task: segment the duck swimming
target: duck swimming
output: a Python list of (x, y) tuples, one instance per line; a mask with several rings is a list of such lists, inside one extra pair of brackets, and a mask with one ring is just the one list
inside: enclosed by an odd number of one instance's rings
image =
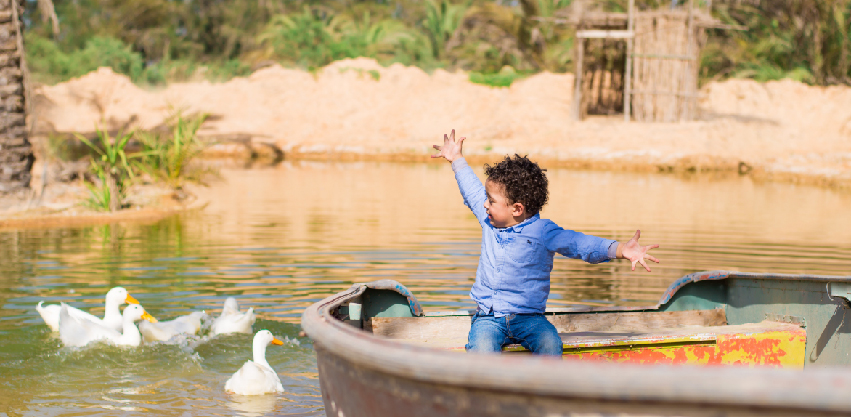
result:
[(117, 345), (137, 347), (141, 342), (141, 336), (135, 322), (141, 319), (156, 322), (155, 318), (148, 314), (140, 304), (132, 304), (125, 308), (122, 317), (122, 333), (86, 319), (75, 317), (67, 304), (62, 303), (60, 309), (59, 329), (60, 339), (64, 345), (77, 347), (84, 346), (90, 343), (103, 340)]
[(253, 361), (249, 360), (225, 383), (225, 390), (234, 394), (247, 395), (261, 395), (269, 393), (274, 393), (285, 392), (278, 376), (265, 359), (266, 348), (269, 344), (284, 345), (282, 341), (274, 337), (270, 331), (266, 330), (261, 330), (254, 336), (253, 343)]
[[(114, 287), (108, 291), (105, 297), (105, 307), (103, 319), (86, 312), (70, 306), (68, 306), (69, 314), (80, 319), (85, 319), (112, 329), (116, 331), (121, 331), (122, 327), (122, 315), (118, 307), (123, 304), (138, 304), (139, 302), (133, 297), (123, 287)], [(60, 305), (55, 304), (43, 306), (43, 300), (37, 304), (36, 308), (46, 324), (54, 331), (60, 331)]]
[(173, 320), (154, 322), (143, 321), (139, 323), (138, 327), (145, 341), (167, 341), (180, 334), (184, 334), (193, 335), (199, 332), (202, 327), (202, 320), (208, 317), (206, 313), (202, 311), (178, 317)]
[(211, 328), (211, 335), (235, 333), (252, 333), (252, 326), (256, 320), (256, 316), (253, 311), (253, 308), (250, 308), (244, 312), (240, 312), (238, 306), (236, 299), (233, 297), (228, 297), (225, 301), (221, 315), (213, 321)]

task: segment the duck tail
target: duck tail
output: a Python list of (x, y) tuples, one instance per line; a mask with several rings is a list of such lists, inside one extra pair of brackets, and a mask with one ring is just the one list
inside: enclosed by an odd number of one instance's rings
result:
[(256, 322), (256, 315), (254, 312), (253, 307), (252, 307), (250, 308), (249, 308), (246, 314), (246, 316), (252, 325)]
[(36, 309), (43, 318), (47, 312), (43, 306), (44, 301), (42, 300), (37, 304)]

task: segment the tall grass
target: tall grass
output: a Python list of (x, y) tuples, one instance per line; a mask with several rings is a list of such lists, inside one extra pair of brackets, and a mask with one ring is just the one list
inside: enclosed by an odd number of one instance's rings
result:
[(164, 183), (175, 189), (181, 190), (187, 182), (193, 182), (200, 183), (210, 171), (192, 164), (204, 150), (205, 146), (196, 134), (207, 117), (203, 114), (189, 118), (179, 114), (173, 118), (171, 133), (167, 135), (147, 132), (142, 132), (136, 135), (142, 147), (138, 160), (133, 164), (136, 169), (147, 174), (155, 181)]
[(96, 153), (90, 164), (90, 170), (99, 178), (99, 183), (93, 185), (87, 184), (91, 195), (88, 201), (89, 205), (97, 209), (108, 210), (114, 212), (121, 209), (126, 192), (126, 186), (129, 180), (134, 178), (133, 170), (129, 162), (130, 157), (126, 154), (125, 149), (134, 133), (120, 133), (114, 138), (110, 137), (109, 132), (104, 129), (98, 129), (96, 138), (93, 142), (78, 133), (76, 137)]
[(342, 14), (336, 14), (324, 9), (315, 9), (305, 6), (300, 13), (275, 15), (262, 31), (257, 39), (262, 51), (251, 56), (256, 60), (260, 57), (306, 68), (316, 68), (344, 58), (371, 57), (384, 61), (395, 61), (397, 56), (404, 60), (417, 60), (422, 58), (423, 41), (424, 37), (409, 29), (401, 22), (391, 19), (382, 20), (374, 18), (368, 11), (356, 18)]
[(441, 59), (445, 54), (445, 50), (446, 44), (459, 27), (469, 6), (469, 2), (461, 4), (454, 4), (447, 0), (428, 0), (424, 2), (426, 16), (423, 22), (423, 27), (431, 43), (433, 56), (437, 59)]

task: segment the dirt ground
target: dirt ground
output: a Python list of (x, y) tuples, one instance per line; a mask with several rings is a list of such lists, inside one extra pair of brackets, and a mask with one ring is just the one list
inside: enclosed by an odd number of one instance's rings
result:
[[(275, 66), (262, 69), (249, 76), (222, 83), (198, 82), (175, 84), (159, 89), (143, 89), (132, 84), (129, 79), (106, 68), (55, 86), (38, 86), (34, 92), (34, 142), (54, 133), (93, 132), (98, 124), (113, 129), (123, 127), (154, 128), (177, 110), (188, 113), (203, 112), (212, 115), (201, 130), (204, 136), (247, 140), (253, 149), (272, 148), (283, 151), (285, 159), (358, 159), (428, 161), (431, 150), (451, 128), (466, 137), (465, 156), (476, 162), (498, 159), (505, 154), (527, 154), (544, 165), (594, 169), (689, 172), (694, 171), (730, 171), (767, 178), (851, 188), (851, 87), (812, 87), (789, 80), (765, 83), (743, 80), (710, 83), (701, 89), (699, 120), (679, 123), (626, 123), (620, 118), (593, 117), (579, 122), (572, 120), (573, 74), (542, 73), (516, 82), (509, 88), (493, 88), (468, 82), (467, 75), (439, 70), (432, 74), (398, 64), (386, 68), (367, 58), (338, 61), (313, 74)], [(31, 194), (4, 198), (0, 203), (3, 218), (15, 217), (20, 212), (44, 210), (68, 211), (84, 192), (79, 185), (50, 184), (41, 200)], [(231, 142), (214, 146), (207, 155), (246, 157), (246, 147)], [(40, 168), (35, 170), (34, 188), (38, 188)]]

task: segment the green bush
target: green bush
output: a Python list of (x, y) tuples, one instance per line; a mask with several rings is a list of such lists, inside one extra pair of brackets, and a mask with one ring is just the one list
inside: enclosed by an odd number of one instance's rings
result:
[(27, 57), (30, 70), (36, 74), (45, 74), (48, 81), (63, 81), (84, 75), (95, 70), (100, 67), (110, 67), (117, 73), (128, 75), (135, 82), (144, 82), (145, 69), (142, 55), (131, 50), (129, 46), (117, 39), (106, 37), (94, 37), (86, 41), (85, 45), (82, 49), (66, 52), (62, 51), (56, 43), (48, 39), (37, 36), (27, 40)]
[(469, 81), (475, 83), (495, 87), (509, 87), (514, 81), (525, 77), (526, 74), (516, 72), (513, 68), (506, 66), (498, 73), (485, 73), (471, 72), (469, 75)]

